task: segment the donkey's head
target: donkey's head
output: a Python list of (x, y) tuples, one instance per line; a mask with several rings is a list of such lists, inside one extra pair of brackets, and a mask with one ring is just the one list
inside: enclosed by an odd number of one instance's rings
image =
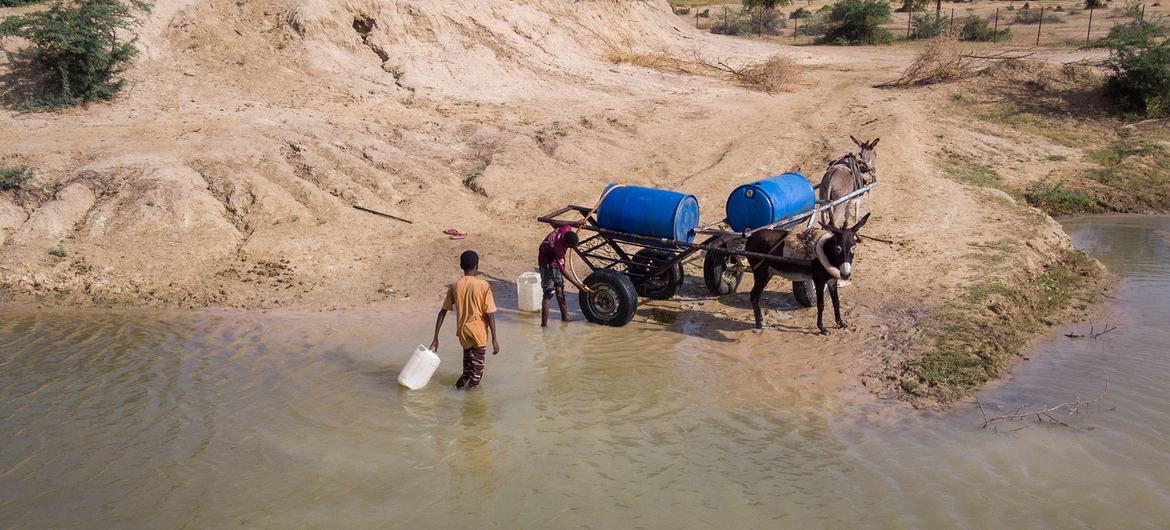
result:
[(876, 138), (868, 142), (864, 142), (860, 141), (851, 135), (850, 138), (860, 149), (860, 156), (863, 161), (872, 168), (876, 169), (876, 152), (875, 150), (880, 138)]
[(825, 256), (832, 265), (838, 269), (842, 280), (848, 280), (851, 275), (851, 262), (853, 258), (855, 249), (859, 242), (858, 232), (868, 221), (870, 214), (868, 213), (851, 228), (838, 228), (823, 222), (819, 224), (834, 235), (823, 245)]

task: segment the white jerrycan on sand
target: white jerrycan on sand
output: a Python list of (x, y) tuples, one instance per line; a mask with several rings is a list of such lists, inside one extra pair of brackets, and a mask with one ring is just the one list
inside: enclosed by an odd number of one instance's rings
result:
[(536, 272), (526, 272), (521, 274), (517, 281), (517, 290), (518, 308), (520, 311), (533, 312), (540, 312), (542, 303), (541, 275)]
[(419, 345), (403, 369), (397, 379), (400, 384), (412, 390), (416, 390), (425, 387), (440, 364), (440, 360), (438, 356), (423, 345)]

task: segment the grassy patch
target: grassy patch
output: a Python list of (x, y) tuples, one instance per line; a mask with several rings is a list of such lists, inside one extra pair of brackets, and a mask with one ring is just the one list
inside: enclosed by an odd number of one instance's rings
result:
[(1025, 192), (1024, 197), (1029, 204), (1043, 210), (1053, 216), (1069, 215), (1093, 212), (1098, 210), (1096, 201), (1083, 192), (1063, 189), (1063, 183), (1050, 184), (1043, 182), (1036, 182)]
[(1048, 161), (1066, 161), (1067, 157), (1063, 155), (1048, 155), (1044, 158)]
[(1104, 185), (1129, 195), (1144, 208), (1165, 211), (1170, 204), (1170, 152), (1160, 144), (1141, 138), (1120, 138), (1102, 147), (1088, 151), (1088, 158), (1102, 167), (1090, 173), (1091, 178)]
[(1085, 296), (1096, 278), (1097, 270), (1090, 258), (1079, 250), (1066, 250), (1038, 275), (1014, 279), (990, 278), (969, 287), (968, 292), (947, 311), (934, 319), (930, 326), (934, 347), (925, 355), (904, 362), (900, 386), (906, 392), (947, 402), (957, 399), (982, 384), (1002, 374), (1026, 346), (1028, 338), (1052, 317), (1066, 308), (1076, 299)]
[(995, 169), (988, 165), (975, 163), (963, 160), (952, 164), (946, 168), (947, 175), (956, 180), (967, 183), (981, 186), (992, 187), (996, 186), (1002, 182), (1002, 178)]
[(21, 188), (24, 183), (31, 179), (32, 175), (32, 171), (26, 167), (0, 167), (0, 191), (7, 191)]

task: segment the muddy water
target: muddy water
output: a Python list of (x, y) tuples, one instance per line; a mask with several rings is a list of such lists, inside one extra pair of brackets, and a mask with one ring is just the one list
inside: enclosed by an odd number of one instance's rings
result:
[(1170, 520), (1170, 325), (1170, 220), (1163, 218), (1098, 218), (1069, 222), (1073, 237), (1126, 279), (1102, 319), (1120, 328), (1096, 341), (1055, 338), (1040, 345), (1009, 382), (980, 396), (992, 410), (1098, 394), (1107, 376), (1111, 384), (1106, 399), (1069, 421), (1077, 429), (1012, 423), (999, 434), (979, 429), (979, 411), (965, 406), (945, 416), (900, 415), (897, 421), (874, 421), (874, 414), (826, 413), (821, 395), (758, 367), (782, 345), (773, 337), (735, 342), (706, 340), (643, 323), (618, 330), (575, 324), (542, 331), (529, 316), (502, 314), (505, 352), (488, 360), (484, 387), (468, 394), (449, 388), (460, 371), (449, 334), (440, 350), (444, 363), (430, 386), (416, 393), (399, 390), (393, 380), (412, 347), (425, 338), (430, 312), (345, 315), (49, 312), (5, 309), (0, 332), (0, 527), (226, 527), (353, 527), (485, 525), (491, 527), (661, 528), (835, 526), (853, 522), (900, 527), (968, 526), (1165, 526)]

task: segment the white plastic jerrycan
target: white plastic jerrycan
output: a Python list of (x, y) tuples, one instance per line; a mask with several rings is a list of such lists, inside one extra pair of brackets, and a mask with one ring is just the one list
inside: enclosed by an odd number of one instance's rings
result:
[(440, 358), (433, 352), (423, 345), (419, 345), (405, 366), (397, 379), (400, 384), (412, 390), (416, 390), (425, 387), (440, 364)]
[(527, 272), (520, 275), (517, 281), (517, 286), (518, 308), (520, 311), (537, 312), (541, 311), (542, 299), (541, 276), (538, 272)]

